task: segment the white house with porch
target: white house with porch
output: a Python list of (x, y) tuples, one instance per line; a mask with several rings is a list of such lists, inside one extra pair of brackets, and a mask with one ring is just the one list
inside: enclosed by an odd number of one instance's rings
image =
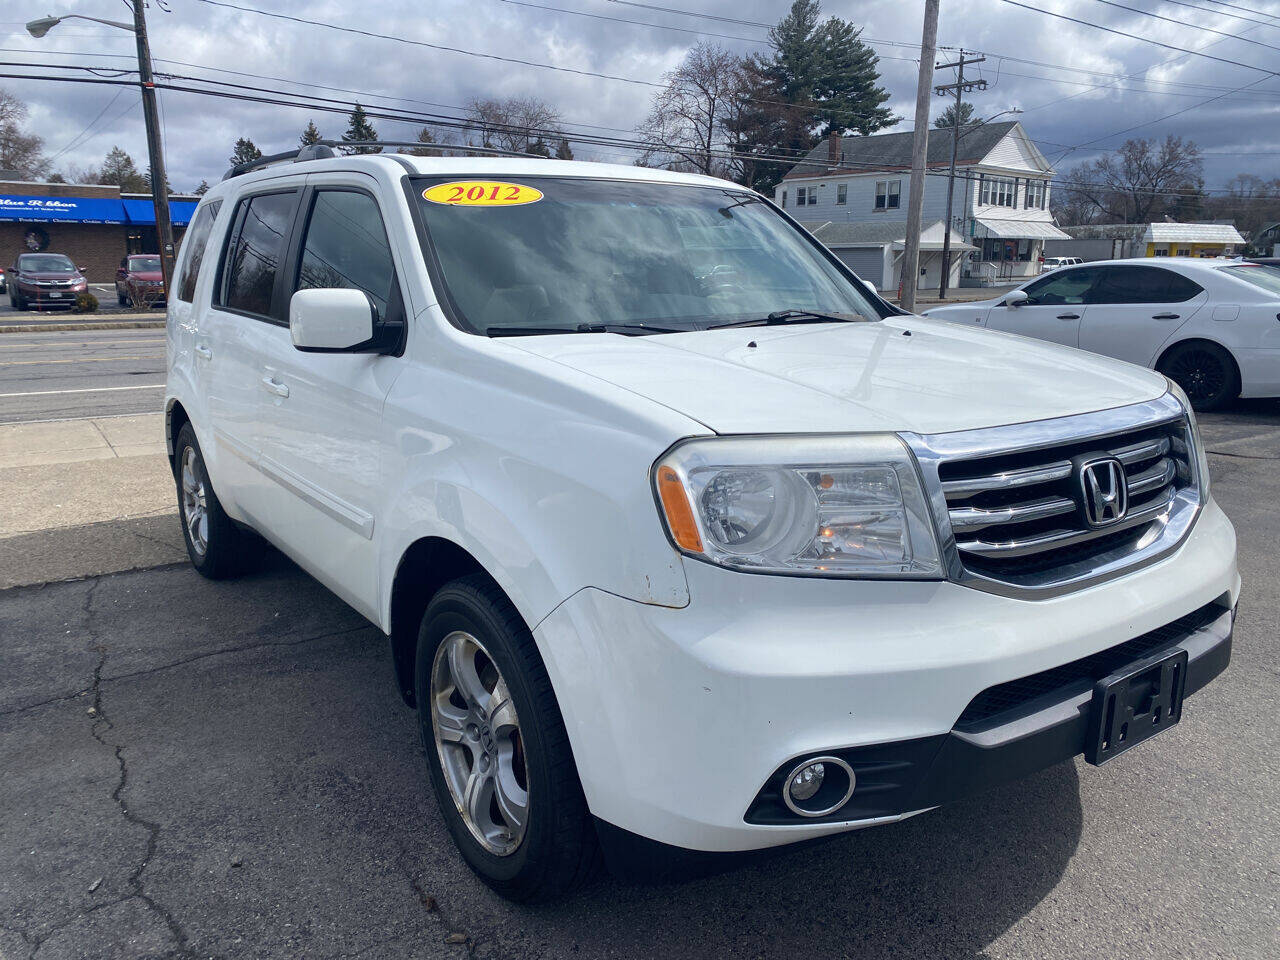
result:
[[(1069, 238), (1055, 226), (1048, 204), (1053, 170), (1017, 121), (967, 124), (961, 127), (953, 199), (950, 286), (983, 286), (1017, 283), (1038, 273), (1045, 240)], [(909, 132), (859, 137), (831, 136), (788, 172), (775, 190), (774, 199), (864, 278), (886, 292), (898, 288), (907, 211), (913, 134)], [(931, 129), (923, 201), (920, 288), (936, 288), (941, 278), (941, 241), (946, 209), (952, 131)]]

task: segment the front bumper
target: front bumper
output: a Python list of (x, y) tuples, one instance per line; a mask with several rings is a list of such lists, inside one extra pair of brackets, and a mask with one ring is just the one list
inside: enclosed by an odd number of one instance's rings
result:
[[(535, 634), (559, 699), (589, 805), (596, 817), (625, 832), (691, 851), (741, 851), (773, 846), (894, 820), (1072, 757), (1084, 749), (1084, 719), (1078, 690), (1051, 703), (1024, 704), (1018, 716), (988, 714), (988, 724), (960, 723), (965, 710), (983, 691), (1094, 655), (1158, 630), (1216, 602), (1226, 611), (1180, 642), (1192, 657), (1187, 689), (1199, 688), (1224, 667), (1230, 651), (1230, 612), (1238, 594), (1234, 530), (1217, 505), (1209, 502), (1185, 543), (1167, 558), (1116, 580), (1055, 598), (1034, 601), (998, 596), (949, 582), (841, 581), (739, 574), (694, 561), (685, 562), (692, 601), (684, 610), (641, 604), (590, 588), (577, 592), (537, 626)], [(758, 802), (789, 760), (820, 753), (848, 756), (862, 765), (859, 783), (874, 788), (873, 768), (884, 768), (880, 789), (857, 790), (839, 816), (819, 821), (771, 818)]]

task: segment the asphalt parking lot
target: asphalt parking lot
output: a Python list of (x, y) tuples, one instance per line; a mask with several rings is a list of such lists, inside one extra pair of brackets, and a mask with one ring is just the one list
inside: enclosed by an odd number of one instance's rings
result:
[(273, 552), (243, 581), (210, 584), (183, 565), (0, 592), (0, 864), (0, 957), (733, 957), (1270, 958), (1280, 954), (1280, 754), (1275, 745), (1280, 626), (1280, 403), (1266, 401), (1203, 419), (1217, 497), (1237, 526), (1244, 588), (1231, 668), (1188, 703), (1181, 725), (1101, 769), (1075, 762), (913, 820), (770, 856), (754, 865), (680, 884), (625, 886), (604, 878), (566, 904), (533, 908), (511, 906), (475, 880), (453, 850), (425, 777), (414, 717), (398, 700), (384, 639), (332, 595)]

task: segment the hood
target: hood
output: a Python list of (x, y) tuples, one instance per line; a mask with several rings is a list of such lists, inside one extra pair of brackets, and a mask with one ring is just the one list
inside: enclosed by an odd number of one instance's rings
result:
[(1160, 397), (1166, 390), (1165, 378), (1149, 370), (1074, 349), (1000, 333), (906, 315), (877, 322), (757, 327), (637, 337), (593, 333), (511, 339), (512, 345), (622, 387), (682, 413), (718, 433), (893, 431), (936, 433), (1039, 420), (1106, 409)]
[(20, 272), (24, 279), (49, 280), (73, 280), (82, 279), (81, 274), (77, 271), (56, 270), (52, 271), (47, 270), (43, 271), (36, 271), (24, 270)]

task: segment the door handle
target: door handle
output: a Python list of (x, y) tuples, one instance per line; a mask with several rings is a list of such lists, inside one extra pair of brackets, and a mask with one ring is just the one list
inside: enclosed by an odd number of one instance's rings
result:
[(1063, 315), (1058, 315), (1057, 319), (1064, 320), (1076, 320), (1080, 319), (1080, 314), (1061, 314)]
[(266, 390), (276, 396), (283, 398), (287, 398), (290, 392), (288, 386), (275, 380), (271, 376), (263, 377), (261, 382)]
[(1162, 320), (1175, 320), (1180, 318), (1179, 314), (1169, 313), (1163, 313), (1161, 314), (1153, 315), (1153, 319)]
[(194, 348), (195, 354), (200, 358), (207, 361), (212, 359), (212, 350), (207, 345), (201, 344), (197, 344)]

